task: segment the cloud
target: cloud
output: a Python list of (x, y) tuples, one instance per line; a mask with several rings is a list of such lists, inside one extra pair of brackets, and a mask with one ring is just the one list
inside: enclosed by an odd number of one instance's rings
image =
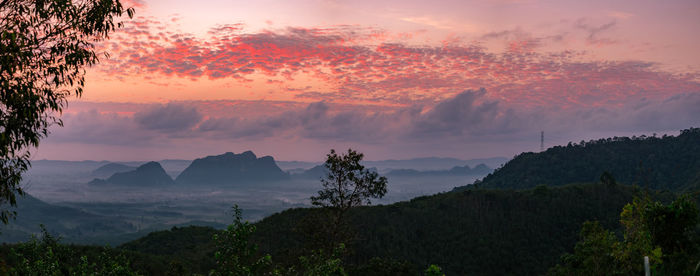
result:
[(578, 29), (584, 30), (587, 34), (586, 40), (589, 44), (596, 45), (606, 45), (615, 44), (618, 42), (613, 39), (601, 37), (601, 33), (605, 32), (612, 29), (617, 25), (617, 21), (613, 20), (603, 24), (599, 25), (591, 25), (586, 18), (580, 18), (574, 23), (574, 27)]
[(142, 127), (146, 129), (168, 132), (186, 131), (191, 129), (204, 118), (202, 115), (196, 108), (183, 106), (185, 105), (170, 103), (164, 105), (158, 105), (148, 110), (138, 112), (134, 114), (134, 120)]
[[(68, 110), (64, 116), (65, 128), (54, 128), (44, 143), (53, 145), (54, 149), (76, 144), (94, 151), (104, 148), (128, 149), (134, 157), (119, 157), (138, 159), (141, 151), (158, 155), (158, 150), (167, 152), (168, 156), (178, 156), (178, 152), (187, 152), (194, 157), (204, 152), (223, 151), (227, 148), (247, 149), (253, 145), (272, 154), (269, 150), (273, 148), (280, 151), (307, 152), (307, 158), (322, 154), (329, 147), (359, 147), (386, 154), (399, 153), (405, 157), (428, 155), (455, 156), (462, 153), (489, 156), (500, 154), (511, 155), (527, 149), (522, 146), (532, 144), (531, 151), (537, 148), (540, 129), (546, 132), (546, 143), (550, 145), (610, 136), (658, 133), (673, 133), (680, 129), (700, 126), (700, 93), (683, 93), (666, 97), (642, 98), (598, 106), (580, 106), (565, 108), (555, 105), (545, 104), (532, 108), (489, 97), (489, 90), (464, 90), (442, 100), (402, 106), (388, 106), (316, 102), (307, 104), (259, 101), (203, 101), (181, 102), (159, 105), (99, 103), (81, 103), (78, 107), (81, 111)], [(188, 123), (171, 125), (170, 120), (161, 121), (155, 120), (144, 126), (139, 120), (153, 115), (179, 117)], [(93, 159), (108, 158), (87, 156)]]
[[(582, 53), (568, 51), (545, 53), (534, 51), (545, 44), (562, 38), (557, 36), (535, 37), (518, 29), (487, 33), (482, 39), (505, 39), (509, 44), (509, 50), (501, 53), (492, 53), (477, 44), (448, 43), (438, 46), (412, 45), (400, 42), (385, 41), (386, 31), (355, 26), (336, 26), (328, 28), (287, 28), (282, 30), (245, 33), (242, 25), (222, 25), (211, 29), (208, 37), (202, 38), (189, 34), (164, 31), (163, 23), (149, 19), (139, 19), (115, 35), (115, 39), (104, 47), (113, 52), (113, 58), (100, 65), (104, 73), (119, 77), (137, 75), (157, 77), (164, 76), (197, 79), (228, 79), (245, 83), (257, 78), (267, 79), (266, 84), (279, 88), (279, 93), (288, 93), (301, 100), (310, 101), (370, 101), (388, 104), (408, 104), (426, 101), (435, 102), (455, 95), (465, 89), (487, 88), (487, 97), (507, 102), (536, 106), (545, 103), (567, 106), (603, 105), (633, 97), (661, 98), (680, 93), (700, 91), (697, 73), (678, 74), (662, 71), (657, 64), (641, 61), (611, 61), (591, 60)], [(574, 22), (574, 27), (585, 32), (588, 43), (599, 45), (615, 42), (605, 37), (605, 33), (615, 28), (616, 20), (598, 25), (590, 23), (586, 18)], [(290, 86), (293, 80), (303, 80), (308, 86), (300, 88)]]
[(483, 99), (486, 92), (485, 88), (477, 91), (468, 90), (461, 93), (452, 98), (446, 100), (439, 103), (433, 107), (427, 112), (415, 118), (412, 123), (411, 128), (411, 133), (420, 137), (459, 136), (470, 136), (486, 134), (496, 132), (513, 131), (518, 124), (516, 121), (520, 119), (513, 115), (513, 110), (505, 109), (501, 107), (498, 101), (486, 101)]
[(654, 132), (675, 131), (691, 127), (696, 127), (700, 126), (700, 94), (696, 93), (683, 93), (658, 101), (643, 98), (631, 101), (626, 105), (617, 108), (603, 107), (589, 110), (591, 113), (581, 117), (586, 118), (591, 127), (597, 127), (598, 129), (611, 130), (640, 131)]
[(140, 146), (150, 144), (158, 135), (154, 133), (143, 131), (130, 115), (121, 115), (115, 112), (109, 112), (103, 113), (94, 108), (89, 110), (72, 113), (66, 113), (61, 117), (64, 122), (64, 127), (60, 127), (56, 126), (51, 128), (51, 132), (46, 141), (53, 143), (71, 143), (95, 145), (121, 145)]

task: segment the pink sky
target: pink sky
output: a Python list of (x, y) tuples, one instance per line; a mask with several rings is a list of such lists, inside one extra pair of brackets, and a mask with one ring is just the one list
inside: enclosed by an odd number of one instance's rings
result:
[(509, 0), (443, 1), (345, 1), (323, 0), (293, 1), (131, 1), (126, 4), (135, 7), (137, 16), (99, 47), (111, 56), (88, 71), (86, 90), (81, 99), (72, 99), (63, 116), (66, 127), (54, 129), (40, 147), (34, 159), (99, 160), (156, 160), (168, 158), (188, 159), (230, 151), (239, 152), (250, 149), (260, 155), (271, 155), (280, 160), (322, 160), (328, 149), (353, 147), (365, 153), (368, 159), (407, 158), (429, 156), (468, 158), (507, 156), (539, 149), (539, 131), (544, 130), (548, 146), (613, 135), (668, 133), (700, 125), (700, 35), (700, 1), (565, 1)]

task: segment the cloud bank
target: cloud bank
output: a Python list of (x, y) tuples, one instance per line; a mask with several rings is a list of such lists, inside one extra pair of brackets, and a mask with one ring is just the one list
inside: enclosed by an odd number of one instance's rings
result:
[[(489, 145), (512, 154), (522, 151), (518, 146), (543, 130), (561, 137), (560, 143), (594, 137), (580, 136), (587, 132), (615, 135), (619, 133), (675, 133), (681, 129), (700, 125), (700, 94), (694, 93), (679, 94), (658, 101), (644, 98), (616, 107), (591, 107), (572, 109), (551, 108), (533, 109), (512, 107), (486, 97), (487, 90), (481, 89), (463, 91), (434, 105), (417, 105), (388, 108), (383, 106), (354, 108), (333, 103), (317, 102), (302, 106), (294, 106), (274, 112), (240, 112), (235, 106), (245, 106), (245, 103), (215, 102), (177, 102), (166, 104), (143, 105), (132, 115), (120, 115), (116, 113), (100, 113), (95, 109), (64, 115), (65, 127), (54, 130), (47, 140), (51, 143), (78, 143), (114, 146), (144, 147), (157, 146), (171, 148), (196, 147), (191, 141), (208, 141), (219, 144), (242, 145), (258, 142), (283, 140), (292, 148), (297, 141), (314, 141), (319, 144), (332, 143), (347, 145), (368, 144), (387, 147), (450, 147), (468, 150), (475, 145)], [(207, 114), (212, 105), (228, 108), (229, 112)], [(279, 105), (274, 103), (258, 102), (258, 105)], [(99, 108), (101, 104), (92, 102), (93, 108)]]
[[(532, 106), (555, 105), (565, 108), (622, 104), (631, 97), (662, 99), (678, 93), (700, 92), (697, 72), (672, 73), (661, 70), (657, 63), (641, 61), (603, 61), (590, 58), (585, 53), (568, 51), (550, 53), (538, 51), (542, 44), (560, 40), (554, 37), (534, 38), (517, 29), (485, 34), (482, 39), (504, 39), (511, 45), (506, 51), (498, 53), (489, 52), (478, 43), (446, 42), (440, 45), (413, 45), (391, 37), (397, 36), (382, 30), (352, 26), (336, 26), (328, 28), (290, 28), (252, 33), (246, 33), (242, 25), (223, 25), (211, 29), (207, 37), (167, 31), (164, 23), (149, 18), (133, 21), (102, 48), (113, 53), (113, 57), (100, 66), (104, 73), (116, 77), (143, 75), (166, 76), (199, 80), (224, 79), (242, 83), (263, 79), (268, 84), (275, 84), (276, 93), (290, 94), (301, 100), (324, 101), (369, 101), (387, 104), (411, 104), (417, 102), (436, 102), (453, 96), (465, 89), (487, 88), (488, 97), (502, 102)], [(616, 20), (599, 25), (582, 19), (575, 22), (573, 28), (585, 32), (589, 44), (613, 43), (601, 34), (616, 26)], [(306, 86), (294, 87), (291, 83), (295, 80), (308, 80)]]

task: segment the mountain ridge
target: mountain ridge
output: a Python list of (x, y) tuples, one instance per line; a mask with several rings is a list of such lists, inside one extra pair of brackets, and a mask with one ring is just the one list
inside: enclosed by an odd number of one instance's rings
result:
[(144, 164), (131, 171), (114, 173), (113, 175), (106, 179), (95, 179), (89, 182), (90, 185), (104, 185), (127, 186), (149, 187), (150, 186), (170, 186), (175, 183), (165, 171), (159, 163), (154, 161), (152, 161)]
[[(479, 188), (492, 189), (525, 189), (543, 185), (554, 186), (595, 181), (604, 172), (609, 172), (618, 182), (637, 185), (658, 190), (687, 191), (700, 187), (700, 127), (682, 130), (678, 136), (650, 136), (616, 137), (570, 143), (565, 146), (556, 146), (539, 153), (529, 152), (521, 153), (501, 167), (474, 184)], [(455, 188), (455, 191), (465, 190), (476, 186), (467, 185)]]
[(289, 175), (281, 170), (276, 164), (273, 157), (269, 156), (264, 156), (259, 158), (251, 151), (246, 151), (239, 154), (229, 152), (219, 155), (210, 156), (196, 159), (175, 178), (175, 183), (189, 185), (193, 184), (202, 185), (226, 185), (256, 182), (278, 181), (289, 179)]

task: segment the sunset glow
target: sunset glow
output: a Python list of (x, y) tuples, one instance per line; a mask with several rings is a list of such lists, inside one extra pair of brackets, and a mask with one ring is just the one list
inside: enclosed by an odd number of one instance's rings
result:
[(700, 3), (696, 1), (547, 1), (529, 0), (418, 1), (353, 1), (315, 0), (293, 1), (132, 1), (125, 3), (136, 8), (136, 18), (124, 21), (125, 27), (98, 46), (110, 55), (88, 71), (85, 92), (81, 99), (72, 99), (63, 115), (65, 128), (54, 127), (33, 158), (64, 159), (156, 160), (168, 158), (192, 158), (229, 151), (240, 152), (248, 149), (283, 160), (321, 160), (329, 148), (360, 148), (370, 160), (430, 156), (473, 158), (511, 155), (539, 148), (539, 131), (545, 131), (548, 146), (605, 136), (672, 133), (700, 125), (700, 40)]

